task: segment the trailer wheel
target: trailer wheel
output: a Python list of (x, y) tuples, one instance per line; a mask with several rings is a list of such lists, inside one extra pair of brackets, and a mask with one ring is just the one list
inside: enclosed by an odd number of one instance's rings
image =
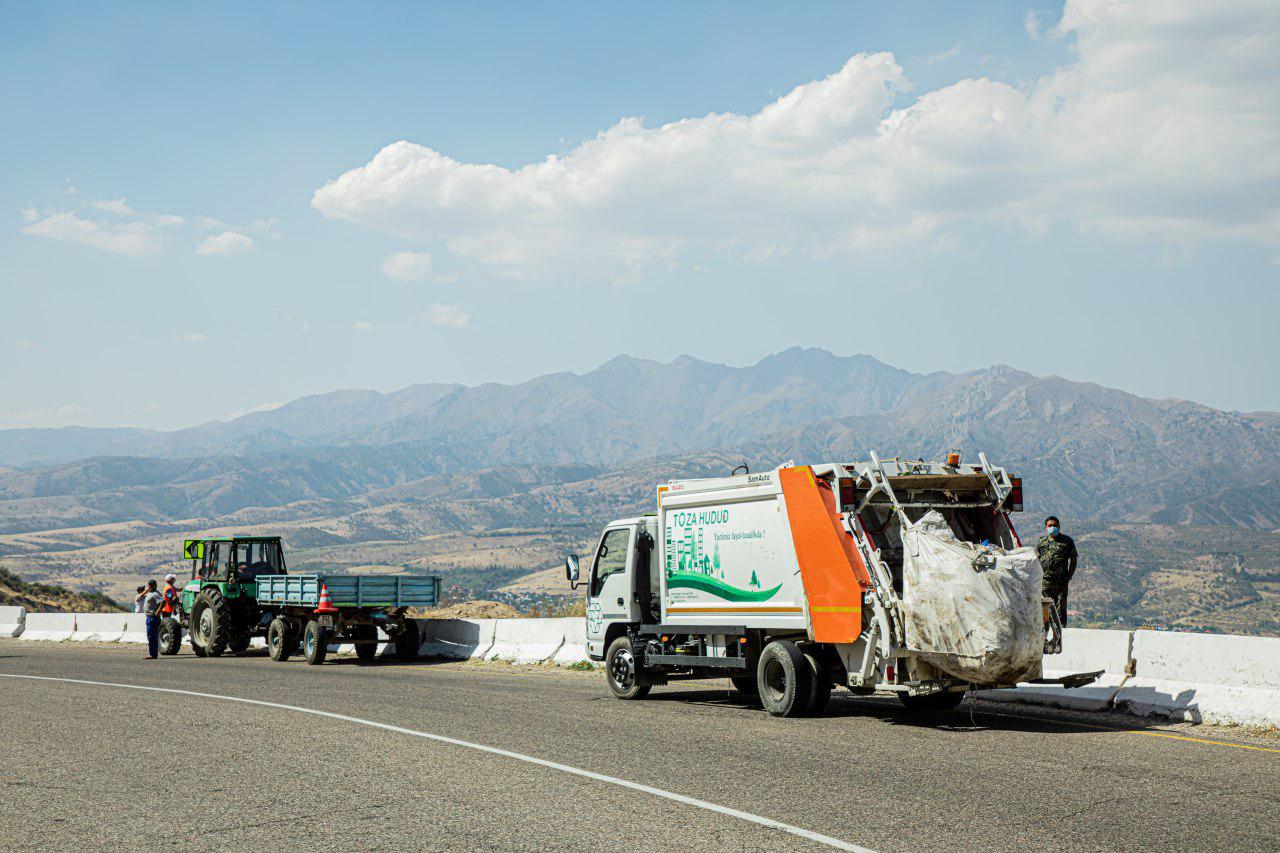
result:
[(417, 622), (410, 620), (406, 620), (403, 629), (394, 636), (396, 658), (403, 662), (413, 662), (418, 660), (421, 644), (421, 635)]
[(832, 686), (830, 669), (823, 660), (811, 653), (805, 653), (804, 657), (809, 666), (812, 683), (809, 702), (806, 713), (811, 716), (821, 716), (825, 714), (830, 702)]
[(645, 678), (642, 668), (636, 661), (630, 637), (620, 636), (611, 643), (605, 656), (606, 666), (606, 679), (612, 692), (617, 698), (627, 700), (644, 698), (650, 691), (651, 686)]
[(758, 697), (759, 693), (757, 675), (746, 675), (732, 676), (730, 680), (735, 690), (744, 696), (753, 698)]
[(312, 620), (307, 623), (303, 638), (303, 648), (306, 661), (311, 665), (319, 665), (324, 663), (327, 655), (329, 639), (328, 631), (316, 621)]
[(354, 647), (357, 658), (360, 663), (370, 663), (376, 658), (377, 650), (377, 628), (372, 625), (357, 625), (353, 630)]
[(272, 660), (279, 662), (287, 661), (296, 648), (295, 634), (289, 621), (280, 617), (275, 617), (268, 627), (267, 642), (269, 654)]
[(251, 642), (251, 636), (247, 633), (240, 633), (233, 636), (229, 642), (228, 647), (229, 651), (235, 654), (242, 654), (249, 649)]
[(931, 694), (914, 696), (903, 693), (897, 693), (898, 697), (909, 713), (938, 713), (956, 709), (965, 697), (965, 692), (941, 692)]
[(800, 716), (806, 712), (811, 698), (813, 676), (805, 656), (793, 641), (776, 640), (769, 643), (761, 654), (757, 671), (757, 682), (762, 705), (772, 716), (789, 717)]
[(181, 642), (181, 627), (179, 622), (172, 618), (164, 618), (161, 623), (159, 634), (159, 648), (160, 654), (169, 656), (178, 654)]

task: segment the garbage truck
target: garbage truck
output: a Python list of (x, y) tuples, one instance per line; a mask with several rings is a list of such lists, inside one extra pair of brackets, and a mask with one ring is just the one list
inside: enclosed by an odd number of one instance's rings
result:
[(566, 557), (566, 575), (574, 589), (585, 582), (588, 657), (603, 663), (608, 687), (618, 699), (641, 699), (655, 687), (681, 678), (725, 678), (776, 717), (824, 713), (835, 685), (859, 694), (892, 693), (912, 711), (941, 711), (957, 706), (967, 691), (1033, 682), (1078, 687), (1097, 679), (1099, 672), (1044, 680), (1041, 669), (1042, 655), (1061, 652), (1062, 620), (1042, 593), (1042, 573), (1033, 549), (1022, 546), (1009, 514), (1022, 510), (1022, 481), (980, 455), (977, 464), (965, 464), (954, 451), (941, 461), (894, 459), (784, 466), (766, 472), (673, 481), (657, 486), (657, 512), (608, 523), (585, 570), (577, 554)]

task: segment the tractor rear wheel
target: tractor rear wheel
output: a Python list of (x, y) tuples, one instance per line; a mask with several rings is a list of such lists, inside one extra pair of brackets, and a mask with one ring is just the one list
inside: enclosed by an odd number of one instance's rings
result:
[(198, 638), (200, 644), (209, 656), (220, 656), (226, 649), (231, 639), (233, 618), (231, 609), (221, 592), (214, 588), (209, 588), (200, 593), (196, 600), (191, 617), (192, 625), (193, 645)]
[(421, 643), (421, 637), (418, 625), (415, 621), (409, 620), (404, 623), (403, 629), (394, 636), (396, 658), (403, 662), (413, 662), (418, 660)]
[(329, 639), (329, 631), (313, 619), (307, 623), (303, 638), (303, 649), (305, 658), (308, 664), (313, 665), (323, 664), (327, 655)]
[(377, 628), (372, 625), (357, 625), (352, 631), (352, 637), (355, 642), (354, 647), (356, 655), (360, 663), (369, 663), (375, 660), (377, 652)]
[(159, 629), (159, 648), (160, 654), (169, 656), (178, 654), (181, 642), (181, 627), (179, 622), (172, 618), (164, 618)]
[(289, 621), (280, 617), (275, 617), (268, 628), (267, 643), (269, 654), (272, 660), (279, 662), (286, 661), (292, 654), (296, 645), (293, 629)]

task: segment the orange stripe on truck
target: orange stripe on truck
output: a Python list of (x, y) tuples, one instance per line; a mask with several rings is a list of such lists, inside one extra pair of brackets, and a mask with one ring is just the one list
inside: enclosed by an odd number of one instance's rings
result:
[(850, 536), (841, 523), (835, 497), (829, 484), (815, 478), (809, 466), (780, 469), (779, 474), (803, 584), (808, 601), (814, 641), (851, 644), (861, 632), (861, 606), (863, 590), (870, 587), (870, 578)]

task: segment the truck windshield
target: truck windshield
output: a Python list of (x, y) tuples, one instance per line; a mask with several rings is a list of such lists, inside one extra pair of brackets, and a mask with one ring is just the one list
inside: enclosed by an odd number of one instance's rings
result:
[(630, 531), (625, 529), (609, 530), (601, 543), (596, 559), (593, 574), (593, 592), (597, 595), (604, 580), (611, 575), (625, 571), (630, 535)]

